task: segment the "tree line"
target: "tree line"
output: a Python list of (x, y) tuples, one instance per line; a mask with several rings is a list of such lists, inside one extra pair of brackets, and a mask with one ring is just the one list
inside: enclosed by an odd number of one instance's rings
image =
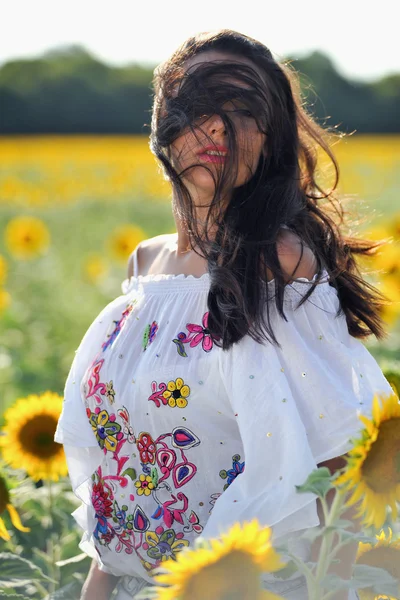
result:
[[(49, 51), (39, 58), (11, 60), (0, 66), (0, 135), (29, 134), (149, 134), (151, 117), (153, 68), (134, 64), (118, 67), (108, 65), (98, 59), (81, 46), (74, 45)], [(400, 74), (389, 75), (372, 82), (354, 81), (340, 74), (328, 56), (317, 51), (302, 58), (286, 57), (300, 74), (301, 88), (309, 110), (320, 124), (348, 133), (400, 133)]]

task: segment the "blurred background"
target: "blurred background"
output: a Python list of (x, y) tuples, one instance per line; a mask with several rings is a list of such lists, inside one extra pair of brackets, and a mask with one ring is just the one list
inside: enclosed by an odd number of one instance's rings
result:
[[(395, 236), (375, 265), (380, 283), (396, 297), (400, 287), (398, 235), (400, 228), (400, 67), (396, 41), (396, 20), (390, 18), (389, 2), (381, 1), (378, 15), (359, 2), (337, 2), (332, 9), (323, 9), (319, 3), (268, 6), (260, 23), (256, 2), (239, 7), (203, 2), (189, 11), (184, 1), (153, 2), (150, 9), (122, 0), (115, 1), (111, 9), (95, 2), (65, 2), (8, 3), (0, 50), (0, 412), (19, 396), (51, 390), (60, 393), (74, 352), (88, 325), (106, 303), (119, 294), (129, 253), (140, 239), (174, 230), (168, 185), (163, 179), (148, 146), (149, 127), (152, 98), (151, 81), (154, 66), (166, 58), (192, 33), (229, 27), (258, 39), (269, 47), (277, 59), (290, 62), (299, 71), (305, 100), (319, 122), (349, 134), (334, 147), (341, 171), (339, 190), (351, 200), (350, 207), (360, 218), (360, 227), (378, 237)], [(392, 334), (384, 344), (367, 341), (374, 355), (381, 360), (399, 360), (399, 345), (396, 304), (387, 312)]]

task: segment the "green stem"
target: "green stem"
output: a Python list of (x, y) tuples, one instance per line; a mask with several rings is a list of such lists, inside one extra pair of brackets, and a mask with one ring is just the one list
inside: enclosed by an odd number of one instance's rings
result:
[[(324, 532), (323, 535), (315, 577), (313, 594), (309, 600), (321, 600), (322, 596), (322, 588), (321, 583), (325, 576), (328, 570), (330, 562), (332, 550), (332, 542), (334, 538), (335, 531)], [(325, 499), (320, 500), (324, 510), (325, 520), (325, 527), (332, 527), (340, 514), (342, 509), (344, 493), (337, 489), (330, 510), (327, 510), (327, 505)]]
[[(48, 487), (48, 491), (49, 517), (49, 536), (47, 542), (47, 553), (50, 558), (50, 562), (49, 575), (51, 579), (59, 582), (59, 568), (55, 565), (56, 557), (56, 550), (55, 545), (57, 542), (57, 536), (53, 532), (54, 521), (53, 506), (52, 482), (49, 479), (47, 483)], [(50, 581), (48, 584), (49, 588), (48, 592), (50, 595), (55, 592), (56, 588), (56, 584), (54, 581)]]
[(48, 591), (39, 581), (36, 580), (32, 582), (35, 586), (37, 588), (38, 592), (42, 594), (41, 598), (42, 597), (45, 598), (49, 596), (49, 592)]
[(314, 585), (315, 578), (312, 572), (312, 571), (306, 564), (293, 554), (287, 553), (287, 554), (296, 565), (298, 569), (304, 576), (307, 582), (307, 589), (310, 590)]

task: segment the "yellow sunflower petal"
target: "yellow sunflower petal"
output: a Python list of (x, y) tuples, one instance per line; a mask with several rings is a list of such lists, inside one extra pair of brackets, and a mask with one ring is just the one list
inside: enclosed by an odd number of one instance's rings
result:
[(171, 392), (176, 390), (176, 385), (174, 381), (169, 381), (167, 385), (167, 389)]
[(183, 384), (184, 383), (182, 378), (177, 378), (175, 382), (176, 384), (176, 389), (179, 390), (182, 388)]
[(10, 534), (9, 534), (2, 518), (0, 516), (0, 538), (4, 539), (5, 541), (9, 541), (11, 538)]
[(23, 532), (29, 532), (30, 528), (22, 525), (18, 512), (12, 504), (7, 504), (7, 506), (6, 507), (9, 513), (13, 526), (17, 529)]

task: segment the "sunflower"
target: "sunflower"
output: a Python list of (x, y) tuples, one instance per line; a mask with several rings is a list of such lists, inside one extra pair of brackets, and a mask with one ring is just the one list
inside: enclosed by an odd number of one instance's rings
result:
[(30, 259), (44, 253), (48, 248), (50, 240), (50, 236), (47, 227), (39, 218), (30, 216), (22, 216), (12, 219), (8, 224), (5, 233), (5, 238), (6, 244), (11, 254), (15, 257), (21, 259)]
[(120, 262), (125, 263), (134, 249), (145, 237), (145, 233), (140, 227), (128, 224), (117, 227), (113, 232), (108, 240), (108, 244), (110, 252), (115, 259)]
[(397, 510), (396, 501), (400, 501), (400, 405), (398, 396), (394, 393), (384, 397), (374, 396), (371, 420), (363, 415), (359, 417), (366, 427), (361, 433), (361, 438), (355, 441), (355, 445), (348, 454), (346, 470), (335, 481), (336, 486), (344, 485), (351, 493), (347, 503), (349, 507), (361, 500), (358, 517), (362, 516), (365, 527), (373, 526), (377, 529), (381, 528), (386, 519), (387, 507), (391, 507), (393, 520), (397, 519)]
[(0, 285), (2, 285), (6, 282), (8, 268), (6, 260), (1, 254), (0, 256)]
[[(376, 536), (377, 541), (375, 544), (367, 543), (359, 543), (356, 559), (356, 563), (385, 569), (393, 577), (400, 582), (400, 539), (392, 541), (392, 530), (388, 527), (389, 531), (387, 538), (383, 529), (380, 534)], [(388, 600), (398, 600), (390, 596), (377, 596), (371, 588), (358, 589), (359, 600), (375, 600), (375, 598), (385, 598)]]
[(9, 306), (11, 302), (11, 297), (9, 293), (5, 290), (0, 288), (0, 314), (6, 310)]
[(185, 408), (188, 403), (187, 398), (190, 394), (190, 390), (189, 386), (185, 384), (182, 378), (178, 378), (175, 380), (169, 381), (167, 385), (167, 389), (163, 393), (163, 397), (168, 401), (168, 405), (173, 408), (173, 407), (177, 406), (180, 408)]
[(389, 299), (389, 303), (382, 306), (382, 317), (390, 327), (398, 320), (400, 313), (400, 289), (399, 282), (392, 277), (384, 277), (377, 285), (378, 290), (382, 293)]
[(61, 477), (67, 474), (67, 465), (62, 445), (55, 442), (54, 437), (58, 420), (61, 414), (63, 398), (56, 394), (49, 391), (39, 395), (31, 395), (25, 398), (19, 399), (9, 408), (4, 413), (5, 424), (0, 434), (0, 448), (5, 462), (15, 469), (23, 469), (35, 480), (43, 479), (56, 481)]
[(95, 283), (100, 280), (106, 276), (108, 272), (108, 266), (105, 260), (101, 256), (95, 255), (90, 255), (85, 259), (83, 266), (84, 275), (90, 282)]
[[(5, 513), (6, 508), (8, 512), (12, 523), (15, 528), (23, 532), (29, 532), (30, 528), (23, 526), (21, 522), (17, 511), (11, 502), (10, 495), (6, 479), (0, 473), (0, 515)], [(0, 538), (4, 539), (5, 541), (9, 541), (11, 537), (8, 532), (3, 520), (0, 516)]]
[(271, 528), (260, 529), (258, 521), (254, 520), (241, 526), (238, 522), (220, 539), (200, 542), (194, 549), (183, 549), (176, 557), (176, 561), (169, 560), (155, 575), (155, 582), (169, 586), (156, 588), (157, 600), (197, 600), (206, 597), (215, 600), (224, 597), (240, 598), (244, 600), (272, 600), (280, 598), (273, 593), (261, 590), (261, 573), (277, 571), (285, 566), (271, 544)]

